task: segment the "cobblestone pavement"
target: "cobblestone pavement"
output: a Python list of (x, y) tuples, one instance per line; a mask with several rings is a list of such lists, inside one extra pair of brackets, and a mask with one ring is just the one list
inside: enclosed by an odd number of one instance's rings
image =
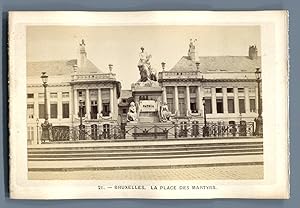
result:
[(69, 171), (65, 172), (61, 171), (59, 172), (55, 171), (47, 172), (29, 172), (29, 179), (34, 180), (50, 180), (54, 179), (58, 180), (62, 179), (71, 180), (225, 180), (223, 179), (232, 180), (263, 179), (263, 165), (250, 165), (246, 166), (233, 166), (211, 167), (185, 168), (163, 169), (151, 169), (129, 170), (119, 170), (85, 171)]

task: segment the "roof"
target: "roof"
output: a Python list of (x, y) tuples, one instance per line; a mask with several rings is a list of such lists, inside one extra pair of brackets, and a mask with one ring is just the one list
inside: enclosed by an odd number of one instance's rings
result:
[[(200, 63), (199, 68), (199, 70), (203, 72), (212, 71), (218, 71), (239, 72), (253, 72), (257, 69), (256, 68), (261, 66), (261, 59), (262, 58), (258, 57), (255, 59), (251, 59), (247, 56), (202, 56), (201, 58), (200, 56), (198, 62)], [(170, 71), (180, 72), (193, 71), (197, 71), (196, 62), (192, 60), (189, 56), (183, 56)]]
[(128, 98), (132, 97), (132, 91), (130, 90), (121, 90), (121, 93), (120, 98)]
[(86, 59), (86, 61), (85, 66), (80, 69), (78, 69), (78, 72), (81, 73), (103, 73), (100, 69), (95, 66), (89, 59)]
[[(27, 62), (27, 76), (39, 76), (43, 72), (47, 72), (48, 76), (55, 76), (68, 75), (70, 76), (73, 72), (73, 66), (78, 64), (77, 63), (77, 59), (73, 59), (69, 60), (61, 60), (47, 61), (31, 62)], [(86, 59), (86, 62), (84, 67), (78, 69), (78, 73), (104, 73), (94, 65), (90, 60)]]
[(27, 62), (27, 76), (41, 76), (39, 75), (43, 72), (47, 72), (48, 76), (70, 75), (73, 71), (73, 66), (77, 64), (77, 60), (75, 59), (71, 60), (68, 60), (52, 61), (29, 62)]

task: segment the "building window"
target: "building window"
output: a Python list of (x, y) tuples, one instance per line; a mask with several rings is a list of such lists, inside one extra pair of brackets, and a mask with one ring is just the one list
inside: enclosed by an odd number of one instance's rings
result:
[(34, 104), (27, 104), (27, 117), (30, 119), (34, 118)]
[(204, 88), (204, 92), (207, 94), (211, 94), (211, 88)]
[(227, 88), (227, 93), (233, 93), (233, 88)]
[(57, 98), (57, 93), (50, 93), (50, 98)]
[(186, 88), (184, 87), (178, 87), (178, 94), (185, 94)]
[(184, 98), (180, 98), (178, 99), (179, 109), (180, 115), (182, 116), (186, 115), (186, 103)]
[(28, 144), (33, 144), (34, 136), (34, 127), (29, 126), (28, 128), (27, 126), (27, 140)]
[(244, 88), (238, 88), (238, 93), (244, 93)]
[(250, 112), (256, 112), (256, 102), (255, 98), (250, 98)]
[(44, 93), (38, 93), (38, 98), (44, 98)]
[(239, 113), (245, 113), (245, 102), (244, 98), (239, 98)]
[(127, 101), (127, 99), (122, 99), (122, 103), (126, 103)]
[(81, 97), (83, 96), (83, 91), (78, 91), (78, 96)]
[(56, 103), (52, 103), (51, 105), (50, 103), (50, 118), (57, 118), (57, 104)]
[(78, 116), (81, 117), (81, 113), (82, 113), (82, 117), (84, 117), (86, 113), (86, 110), (85, 101), (82, 101), (82, 112), (80, 112), (80, 101), (79, 104), (78, 108), (79, 106), (78, 111)]
[(232, 98), (228, 98), (227, 102), (228, 104), (228, 113), (235, 113), (234, 106), (234, 99)]
[(44, 109), (44, 104), (39, 104), (39, 118), (44, 119), (45, 118)]
[(69, 103), (63, 103), (62, 106), (62, 110), (63, 118), (69, 118)]
[(91, 119), (97, 119), (98, 109), (97, 101), (91, 101), (91, 110), (90, 115), (91, 113)]
[(206, 114), (211, 114), (212, 112), (212, 105), (211, 98), (205, 98), (205, 110)]
[(127, 114), (127, 109), (123, 108), (125, 109), (122, 109), (122, 113), (124, 114)]
[(62, 92), (62, 98), (68, 98), (69, 96), (69, 92)]
[(166, 94), (173, 94), (173, 91), (174, 87), (166, 87)]
[(196, 99), (195, 98), (191, 98), (190, 103), (190, 109), (192, 113), (197, 113), (198, 111), (197, 110)]
[(249, 93), (255, 93), (255, 88), (249, 88)]
[(224, 113), (223, 108), (223, 99), (221, 98), (217, 98), (216, 101), (217, 109), (217, 113)]
[(28, 93), (27, 96), (28, 99), (33, 98), (34, 98), (34, 94), (32, 93)]
[(168, 108), (170, 112), (174, 113), (174, 109), (173, 98), (167, 98), (167, 102)]
[(191, 87), (190, 88), (190, 94), (196, 94), (197, 90), (197, 87), (193, 86)]
[(110, 107), (109, 103), (102, 103), (102, 115), (105, 116), (109, 116), (110, 112)]
[(222, 93), (222, 88), (216, 88), (216, 93)]

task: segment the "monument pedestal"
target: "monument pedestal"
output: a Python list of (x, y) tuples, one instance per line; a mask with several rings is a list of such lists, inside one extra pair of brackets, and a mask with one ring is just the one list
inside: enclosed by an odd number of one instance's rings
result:
[(128, 122), (126, 126), (126, 139), (135, 140), (145, 140), (166, 139), (175, 138), (177, 127), (171, 121), (165, 122), (160, 122), (160, 107), (162, 103), (162, 89), (157, 81), (149, 80), (145, 82), (139, 82), (132, 84), (132, 92), (133, 98), (137, 108), (137, 120), (132, 122)]
[(172, 122), (160, 123), (161, 122), (155, 123), (147, 123), (135, 122), (131, 122), (126, 124), (126, 139), (131, 140), (161, 140), (174, 139), (176, 134), (177, 134), (178, 128)]
[(147, 80), (149, 81), (143, 82), (139, 82), (132, 84), (132, 93), (135, 104), (136, 102), (137, 108), (137, 113), (138, 123), (158, 123), (160, 122), (159, 115), (159, 111), (160, 105), (162, 101), (162, 89), (157, 81)]

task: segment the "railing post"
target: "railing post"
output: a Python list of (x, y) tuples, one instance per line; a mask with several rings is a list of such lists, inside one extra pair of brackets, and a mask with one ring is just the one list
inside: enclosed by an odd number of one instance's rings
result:
[(113, 127), (114, 135), (114, 139), (116, 139), (116, 126)]
[(168, 139), (168, 131), (165, 127), (165, 131), (164, 129), (166, 135), (166, 139)]
[(156, 140), (157, 136), (157, 127), (158, 126), (154, 125), (154, 137)]
[(136, 132), (137, 128), (136, 130), (136, 124), (134, 127), (134, 131), (133, 135), (134, 141), (136, 138)]

